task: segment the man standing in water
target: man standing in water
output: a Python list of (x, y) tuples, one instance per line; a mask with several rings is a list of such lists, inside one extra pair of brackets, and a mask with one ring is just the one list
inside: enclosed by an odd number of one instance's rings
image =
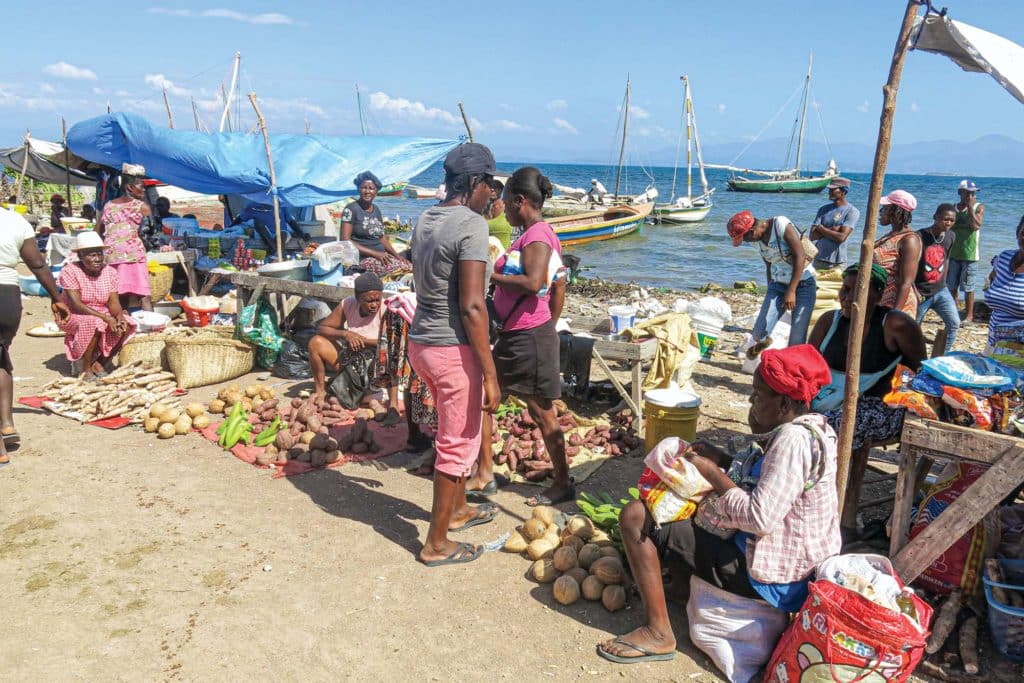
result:
[(962, 318), (964, 322), (973, 322), (974, 293), (980, 254), (980, 234), (984, 213), (984, 205), (975, 199), (979, 188), (973, 181), (965, 179), (960, 182), (958, 189), (960, 200), (956, 205), (956, 221), (952, 229), (956, 237), (950, 256), (948, 275), (948, 286), (954, 301), (958, 301), (958, 291), (962, 290), (965, 295), (965, 308)]
[(823, 206), (819, 209), (810, 230), (810, 239), (814, 240), (819, 252), (814, 260), (814, 266), (820, 275), (834, 269), (840, 274), (845, 267), (847, 259), (847, 240), (855, 227), (860, 215), (859, 209), (848, 203), (846, 198), (851, 182), (846, 178), (834, 177), (828, 186), (830, 203)]

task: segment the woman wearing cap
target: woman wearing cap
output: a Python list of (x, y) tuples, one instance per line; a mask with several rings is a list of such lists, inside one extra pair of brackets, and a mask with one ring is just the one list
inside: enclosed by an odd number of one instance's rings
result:
[(1016, 229), (1017, 248), (1003, 251), (992, 259), (992, 271), (989, 277), (990, 285), (984, 293), (984, 300), (991, 310), (988, 332), (988, 341), (986, 353), (990, 353), (999, 342), (1024, 343), (1024, 219), (1023, 215)]
[[(894, 439), (902, 430), (905, 409), (893, 409), (884, 404), (882, 398), (890, 389), (892, 376), (898, 363), (917, 371), (926, 356), (925, 343), (919, 326), (913, 317), (879, 304), (890, 276), (880, 265), (874, 264), (871, 269), (862, 343), (857, 411), (852, 447), (856, 458), (859, 452), (866, 458), (865, 446)], [(827, 311), (818, 319), (808, 342), (820, 350), (831, 371), (832, 380), (815, 399), (814, 408), (825, 415), (834, 429), (838, 432), (842, 417), (841, 405), (845, 389), (845, 378), (848, 341), (859, 263), (845, 269), (839, 295), (840, 311)], [(854, 516), (843, 520), (843, 525), (852, 528), (857, 523)], [(855, 501), (859, 491), (852, 491), (848, 497)], [(855, 515), (856, 507), (849, 508)]]
[[(345, 298), (319, 325), (309, 344), (310, 363), (315, 387), (314, 397), (321, 406), (326, 396), (326, 371), (328, 367), (336, 372), (354, 363), (361, 374), (365, 374), (376, 356), (382, 316), (382, 295), (383, 285), (379, 277), (371, 273), (364, 273), (357, 277), (354, 284), (355, 295)], [(369, 406), (377, 412), (383, 412), (383, 407), (373, 400)], [(363, 402), (360, 396), (357, 403)]]
[(66, 357), (71, 361), (81, 361), (82, 374), (87, 378), (104, 376), (106, 365), (120, 349), (124, 342), (134, 333), (135, 323), (123, 311), (119, 296), (118, 272), (111, 266), (104, 263), (105, 244), (97, 233), (90, 231), (78, 235), (73, 251), (78, 260), (66, 264), (59, 275), (58, 283), (63, 290), (63, 299), (72, 314), (62, 326), (65, 333), (64, 342)]
[(912, 214), (918, 203), (913, 195), (903, 190), (896, 190), (880, 200), (882, 206), (878, 222), (884, 226), (891, 226), (891, 230), (876, 241), (874, 249), (874, 263), (884, 268), (887, 274), (887, 282), (878, 305), (903, 312), (912, 317), (916, 317), (920, 297), (915, 286), (922, 247), (920, 235), (911, 227)]
[(371, 171), (363, 171), (353, 181), (359, 193), (358, 199), (346, 205), (342, 213), (340, 240), (351, 240), (362, 257), (359, 266), (365, 271), (382, 276), (397, 270), (411, 271), (412, 267), (409, 261), (399, 256), (386, 234), (381, 210), (373, 202), (382, 186), (381, 182)]
[(122, 184), (124, 194), (106, 203), (96, 224), (96, 232), (101, 235), (106, 246), (106, 261), (117, 273), (116, 279), (122, 307), (127, 308), (137, 299), (144, 310), (152, 310), (150, 283), (145, 246), (140, 236), (140, 228), (143, 218), (152, 215), (151, 208), (145, 200), (145, 189), (142, 177), (131, 175), (122, 175)]
[(427, 538), (418, 559), (429, 567), (477, 560), (484, 550), (481, 546), (451, 541), (447, 534), (491, 521), (496, 516), (496, 507), (467, 505), (465, 484), (480, 451), (482, 409), (494, 413), (501, 398), (488, 337), (488, 315), (484, 299), (488, 253), (487, 224), (482, 214), (491, 196), (490, 182), (496, 169), (490, 149), (477, 143), (465, 143), (452, 150), (444, 160), (446, 200), (422, 213), (413, 234), (411, 248), (417, 305), (409, 335), (408, 358), (435, 398), (438, 417), (433, 502)]
[(770, 336), (777, 322), (786, 311), (792, 311), (792, 320), (788, 344), (792, 346), (805, 342), (816, 299), (816, 281), (814, 268), (806, 262), (800, 235), (788, 218), (781, 216), (765, 219), (757, 219), (748, 209), (731, 216), (727, 228), (735, 248), (746, 242), (756, 244), (765, 263), (768, 283), (766, 295), (751, 334), (756, 342), (761, 342)]
[(17, 212), (0, 207), (0, 438), (0, 465), (8, 464), (7, 447), (16, 445), (19, 440), (13, 417), (13, 361), (10, 349), (19, 327), (22, 313), (22, 298), (17, 264), (22, 261), (30, 269), (50, 297), (52, 310), (58, 322), (68, 315), (68, 308), (61, 302), (57, 287), (45, 258), (39, 250), (31, 224)]
[[(631, 570), (644, 602), (645, 624), (631, 632), (599, 644), (598, 655), (622, 664), (674, 658), (676, 643), (667, 610), (661, 565), (663, 560), (670, 571), (672, 592), (687, 597), (690, 578), (694, 575), (720, 589), (746, 598), (763, 600), (785, 612), (798, 611), (808, 593), (808, 580), (817, 564), (840, 551), (836, 485), (836, 435), (823, 416), (810, 412), (809, 402), (829, 379), (829, 369), (816, 349), (807, 344), (763, 352), (753, 382), (748, 421), (755, 443), (742, 453), (732, 454), (700, 440), (683, 454), (711, 485), (718, 497), (715, 503), (724, 521), (710, 530), (694, 518), (657, 526), (643, 501), (630, 502), (620, 514), (621, 536)], [(741, 466), (729, 469), (734, 459), (741, 460)]]

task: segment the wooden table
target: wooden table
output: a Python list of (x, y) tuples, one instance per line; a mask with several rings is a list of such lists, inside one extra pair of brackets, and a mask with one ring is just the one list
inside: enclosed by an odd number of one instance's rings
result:
[[(648, 338), (638, 341), (610, 340), (606, 338), (610, 333), (610, 321), (605, 317), (574, 316), (570, 318), (570, 327), (574, 333), (584, 332), (591, 335), (596, 339), (593, 349), (593, 357), (635, 415), (638, 433), (643, 437), (645, 430), (643, 416), (642, 363), (654, 359), (658, 342), (655, 338)], [(628, 392), (607, 364), (607, 360), (621, 361), (630, 365), (632, 392)]]
[(248, 272), (237, 272), (227, 277), (237, 288), (238, 311), (267, 294), (279, 295), (272, 302), (278, 310), (279, 320), (284, 321), (302, 298), (311, 298), (334, 304), (355, 293), (352, 288), (309, 282), (267, 277)]
[[(889, 554), (898, 573), (905, 584), (912, 581), (1024, 481), (1024, 440), (1006, 435), (966, 428), (908, 415), (903, 428)], [(906, 540), (910, 525), (910, 515), (916, 486), (918, 457), (946, 460), (966, 460), (991, 464), (990, 468), (980, 477), (935, 520), (910, 542)]]

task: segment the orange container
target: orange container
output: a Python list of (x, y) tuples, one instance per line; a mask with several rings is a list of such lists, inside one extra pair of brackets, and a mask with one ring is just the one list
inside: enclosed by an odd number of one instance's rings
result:
[(186, 316), (189, 327), (204, 327), (209, 325), (213, 315), (219, 312), (219, 307), (208, 309), (199, 309), (188, 306), (183, 299), (179, 304)]

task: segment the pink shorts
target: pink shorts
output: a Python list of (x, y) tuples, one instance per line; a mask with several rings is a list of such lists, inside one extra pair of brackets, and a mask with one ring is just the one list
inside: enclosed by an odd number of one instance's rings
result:
[(148, 268), (146, 261), (136, 263), (122, 263), (112, 264), (118, 274), (118, 294), (123, 295), (149, 296), (151, 292)]
[(481, 437), (483, 390), (482, 369), (471, 347), (467, 345), (445, 346), (428, 346), (409, 341), (408, 354), (411, 365), (425, 382), (435, 399), (438, 422), (435, 444), (436, 454), (435, 469), (453, 477), (469, 476), (479, 453)]

